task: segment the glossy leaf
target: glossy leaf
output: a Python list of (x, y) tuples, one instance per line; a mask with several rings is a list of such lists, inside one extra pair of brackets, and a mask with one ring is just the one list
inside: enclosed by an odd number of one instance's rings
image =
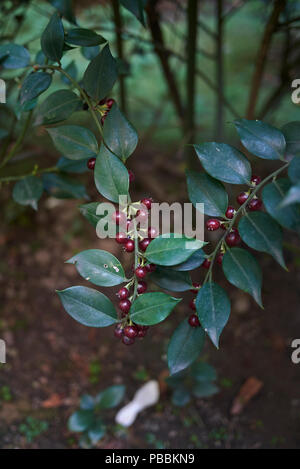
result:
[(112, 302), (103, 294), (96, 290), (81, 286), (74, 286), (61, 291), (57, 291), (60, 298), (65, 309), (71, 317), (85, 326), (94, 327), (107, 327), (117, 322), (117, 313)]
[(112, 202), (119, 202), (119, 195), (128, 195), (129, 183), (129, 178), (127, 169), (121, 161), (102, 144), (97, 158), (94, 172), (95, 184), (100, 194)]
[(106, 429), (101, 419), (96, 420), (91, 426), (88, 431), (88, 436), (90, 439), (92, 444), (94, 445), (98, 443), (104, 436), (106, 432)]
[(185, 261), (172, 267), (172, 269), (176, 270), (177, 271), (189, 271), (194, 270), (200, 266), (203, 262), (206, 256), (203, 250), (201, 249), (200, 249), (196, 251)]
[(45, 125), (57, 123), (67, 119), (69, 117), (76, 111), (82, 108), (82, 103), (79, 97), (74, 93), (68, 90), (58, 90), (47, 97), (39, 107), (38, 109), (38, 113), (35, 124), (38, 125), (44, 124)]
[(163, 289), (170, 291), (179, 292), (190, 290), (192, 287), (192, 282), (190, 276), (188, 272), (183, 272), (177, 271), (163, 267), (157, 267), (155, 271), (151, 274), (150, 278), (155, 284), (159, 286)]
[(106, 45), (99, 54), (91, 61), (86, 70), (83, 79), (83, 86), (86, 91), (95, 101), (99, 101), (107, 96), (107, 95), (111, 90), (117, 78), (117, 70), (116, 61), (111, 54), (110, 50), (108, 45)]
[(171, 266), (176, 265), (185, 261), (196, 251), (202, 248), (205, 243), (199, 240), (187, 238), (184, 236), (180, 237), (176, 237), (172, 234), (164, 234), (152, 240), (146, 251), (145, 255), (148, 261), (155, 264), (165, 266)]
[(75, 198), (78, 199), (87, 199), (89, 198), (86, 192), (85, 186), (76, 180), (74, 180), (69, 177), (53, 173), (45, 173), (42, 177), (44, 188), (48, 192), (54, 197), (61, 199)]
[(281, 225), (286, 228), (294, 230), (300, 233), (300, 207), (296, 205), (289, 205), (281, 206), (286, 196), (292, 185), (289, 180), (290, 179), (282, 178), (273, 181), (273, 182), (265, 186), (262, 192), (262, 196), (263, 202), (268, 213)]
[(177, 327), (171, 338), (168, 348), (167, 356), (168, 360), (168, 365), (171, 375), (175, 374), (187, 368), (190, 364), (194, 362), (201, 352), (204, 345), (205, 333), (201, 327), (191, 327), (186, 319)]
[(300, 156), (300, 121), (293, 121), (283, 126), (281, 130), (285, 137), (286, 143), (286, 153), (289, 158), (291, 158), (295, 156)]
[(201, 287), (196, 298), (196, 307), (200, 323), (205, 331), (209, 336), (215, 346), (218, 348), (219, 344), (219, 337), (229, 318), (230, 312), (230, 301), (225, 291), (217, 284), (213, 282), (208, 282)]
[(278, 159), (283, 159), (286, 146), (285, 138), (282, 132), (274, 127), (261, 121), (257, 120), (237, 119), (234, 123), (244, 147), (251, 153), (261, 158), (273, 160)]
[(138, 141), (138, 136), (136, 131), (130, 123), (121, 112), (116, 104), (114, 104), (106, 117), (103, 130), (104, 140), (109, 149), (123, 161), (125, 162), (128, 157), (133, 153), (137, 145)]
[(251, 167), (249, 162), (242, 153), (230, 145), (213, 142), (209, 142), (194, 146), (198, 157), (207, 173), (217, 179), (228, 183), (237, 184), (249, 184), (251, 177)]
[(192, 392), (195, 397), (200, 398), (210, 397), (214, 395), (219, 392), (218, 388), (214, 383), (210, 382), (203, 382), (199, 383), (196, 383), (193, 387)]
[(253, 296), (256, 302), (262, 307), (261, 293), (262, 277), (262, 273), (259, 265), (254, 257), (246, 250), (239, 248), (233, 248), (227, 250), (223, 258), (222, 264), (224, 275), (230, 283)]
[(80, 408), (84, 410), (89, 410), (93, 409), (95, 405), (95, 401), (93, 397), (87, 394), (86, 394), (82, 396), (80, 402)]
[(153, 325), (162, 322), (170, 314), (173, 309), (182, 299), (170, 297), (171, 296), (161, 292), (155, 292), (153, 293), (146, 293), (137, 297), (137, 298), (132, 305), (130, 311), (130, 316), (132, 321), (137, 324), (144, 325)]
[[(290, 164), (288, 168), (288, 175), (292, 183), (296, 184), (300, 182), (300, 157), (294, 157)], [(300, 145), (300, 137), (299, 139), (299, 147)]]
[(271, 254), (280, 265), (286, 269), (282, 251), (282, 232), (280, 227), (267, 213), (261, 212), (254, 212), (252, 213), (248, 213), (239, 221), (239, 232), (244, 242), (250, 247), (258, 251), (265, 252)]
[(61, 157), (58, 161), (57, 166), (60, 170), (61, 171), (67, 173), (72, 173), (79, 174), (83, 173), (87, 171), (87, 163), (88, 159), (86, 160), (71, 160), (67, 158), (63, 157)]
[[(300, 183), (296, 184), (289, 189), (281, 203), (280, 207), (285, 208), (290, 205), (295, 204), (300, 204)], [(299, 205), (298, 207), (294, 207), (293, 213), (298, 213), (298, 217), (300, 217), (299, 212)], [(297, 226), (299, 226), (299, 222), (298, 220)], [(299, 229), (296, 230), (299, 231)]]
[(41, 40), (41, 46), (42, 50), (46, 57), (55, 62), (60, 62), (63, 54), (64, 44), (64, 30), (63, 26), (62, 21), (58, 13), (54, 13), (42, 35)]
[(48, 0), (51, 5), (55, 8), (71, 23), (76, 24), (76, 19), (73, 10), (73, 0)]
[(172, 394), (172, 401), (173, 405), (180, 407), (182, 407), (189, 403), (191, 399), (191, 395), (189, 391), (185, 388), (183, 387), (181, 388), (175, 389), (173, 393)]
[(143, 10), (147, 2), (147, 0), (120, 0), (120, 3), (129, 11), (141, 22), (144, 27), (145, 25), (144, 11)]
[(51, 84), (52, 80), (52, 75), (44, 72), (35, 72), (37, 73), (32, 73), (27, 76), (22, 85), (20, 96), (21, 105), (36, 98), (41, 94), (48, 89)]
[(75, 264), (77, 270), (81, 276), (95, 285), (108, 287), (118, 285), (126, 280), (124, 269), (119, 260), (109, 252), (97, 249), (91, 249), (80, 252), (67, 261), (67, 263)]
[(97, 208), (99, 204), (98, 202), (94, 202), (78, 206), (81, 213), (91, 224), (94, 228), (96, 228), (98, 221), (102, 218), (101, 216), (96, 214)]
[(90, 130), (78, 125), (64, 125), (64, 126), (49, 128), (47, 130), (50, 135), (57, 150), (64, 154), (68, 158), (73, 160), (88, 159), (86, 158), (96, 157), (98, 150), (98, 144), (95, 135)]
[(43, 184), (41, 179), (37, 177), (33, 176), (29, 176), (17, 182), (14, 186), (12, 195), (14, 200), (18, 203), (22, 205), (29, 205), (35, 210), (37, 210), (37, 204), (42, 195), (43, 191)]
[(217, 376), (215, 368), (207, 363), (199, 362), (198, 363), (194, 363), (191, 368), (191, 373), (194, 379), (198, 382), (204, 382), (215, 381), (217, 378)]
[(123, 385), (115, 385), (106, 389), (97, 395), (97, 396), (95, 400), (97, 408), (104, 409), (110, 409), (115, 407), (118, 406), (124, 397), (125, 391), (125, 386)]
[(100, 51), (100, 47), (98, 46), (94, 46), (90, 47), (82, 47), (81, 50), (82, 55), (89, 61), (93, 59), (99, 55)]
[(94, 420), (94, 414), (92, 410), (78, 410), (78, 411), (71, 415), (71, 416), (68, 422), (68, 427), (70, 431), (75, 432), (82, 432), (88, 429), (92, 424)]
[(10, 43), (6, 44), (0, 45), (0, 64), (6, 69), (15, 69), (24, 68), (28, 66), (30, 62), (30, 55), (27, 49), (20, 45)]
[(224, 216), (228, 205), (228, 196), (223, 186), (219, 181), (204, 173), (200, 173), (193, 171), (186, 171), (188, 192), (190, 200), (196, 208), (196, 203), (204, 203), (204, 213), (211, 216)]
[(95, 32), (91, 30), (82, 28), (76, 28), (69, 31), (68, 32), (65, 39), (67, 43), (69, 43), (75, 45), (87, 47), (91, 46), (95, 46), (107, 42), (106, 39), (99, 35)]

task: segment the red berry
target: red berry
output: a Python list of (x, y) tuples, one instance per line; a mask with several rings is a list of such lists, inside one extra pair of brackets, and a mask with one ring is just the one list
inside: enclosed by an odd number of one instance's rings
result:
[(156, 269), (156, 265), (154, 264), (147, 264), (146, 266), (145, 264), (145, 268), (147, 272), (154, 272)]
[(135, 248), (135, 245), (133, 240), (130, 240), (126, 241), (126, 242), (124, 246), (125, 251), (128, 252), (133, 252)]
[(202, 267), (207, 268), (205, 269), (209, 269), (211, 262), (209, 259), (205, 259), (203, 263), (202, 262)]
[(196, 314), (191, 314), (188, 320), (188, 321), (191, 327), (199, 327), (200, 325), (199, 319), (198, 318)]
[(135, 269), (135, 274), (137, 278), (142, 279), (146, 276), (147, 272), (147, 270), (143, 267), (140, 266)]
[(96, 161), (96, 159), (97, 158), (93, 157), (91, 158), (87, 161), (87, 165), (88, 169), (93, 170), (94, 170)]
[(145, 198), (141, 200), (141, 203), (146, 206), (146, 207), (149, 211), (151, 208), (151, 207), (153, 200), (152, 198)]
[(115, 100), (111, 98), (109, 98), (108, 100), (107, 98), (106, 104), (109, 109), (111, 109), (111, 108), (115, 102)]
[(146, 282), (141, 280), (141, 281), (138, 282), (137, 290), (138, 294), (142, 294), (146, 292), (147, 288), (147, 284)]
[(228, 206), (227, 210), (226, 210), (225, 214), (228, 219), (232, 219), (235, 213), (235, 210), (233, 206)]
[(192, 310), (196, 310), (195, 299), (192, 299), (189, 304), (189, 306)]
[(210, 231), (214, 231), (220, 228), (220, 221), (216, 219), (209, 219), (206, 223), (207, 230)]
[(135, 176), (133, 172), (130, 170), (128, 170), (129, 180), (130, 184), (131, 183), (135, 180)]
[(261, 177), (256, 175), (253, 175), (251, 178), (251, 182), (256, 185), (258, 185), (261, 181)]
[(129, 338), (135, 338), (138, 334), (138, 330), (136, 326), (132, 325), (129, 325), (124, 328), (124, 335)]
[(219, 253), (216, 258), (217, 263), (221, 265), (222, 263), (224, 254), (223, 253)]
[(149, 227), (148, 230), (148, 237), (152, 239), (158, 236), (158, 232), (157, 232), (156, 228), (152, 227)]
[(142, 338), (146, 336), (145, 335), (147, 334), (147, 329), (141, 328), (139, 328), (138, 331), (138, 338)]
[(129, 312), (131, 305), (131, 304), (130, 300), (126, 299), (119, 301), (119, 307), (122, 312), (127, 313)]
[(134, 338), (130, 338), (124, 335), (123, 334), (122, 340), (123, 344), (128, 345), (132, 345), (134, 342)]
[(118, 210), (116, 210), (112, 215), (112, 220), (118, 225), (125, 223), (126, 219), (126, 215)]
[(124, 244), (128, 239), (126, 233), (122, 232), (120, 232), (116, 234), (116, 242), (120, 244)]
[(237, 245), (240, 244), (241, 240), (239, 233), (237, 229), (233, 229), (226, 237), (225, 240), (228, 246), (232, 247)]
[(243, 205), (245, 203), (249, 196), (250, 195), (245, 192), (241, 192), (237, 197), (237, 202), (240, 204), (238, 205)]
[(115, 337), (120, 338), (122, 338), (123, 334), (123, 329), (121, 325), (122, 324), (119, 324), (115, 327), (114, 332)]
[(256, 198), (253, 198), (249, 203), (247, 208), (251, 211), (256, 211), (261, 209), (262, 207), (262, 201), (260, 199)]
[(148, 219), (148, 211), (143, 209), (139, 210), (138, 209), (136, 216), (138, 217), (140, 222), (142, 222)]
[(199, 283), (193, 282), (192, 284), (194, 288), (195, 289), (191, 289), (190, 292), (194, 293), (198, 293), (199, 288), (200, 290), (201, 284)]
[(127, 299), (129, 296), (129, 292), (127, 288), (124, 287), (120, 289), (117, 294), (118, 298), (121, 300)]
[(145, 252), (151, 241), (150, 239), (146, 238), (141, 241), (140, 240), (139, 246), (142, 251)]

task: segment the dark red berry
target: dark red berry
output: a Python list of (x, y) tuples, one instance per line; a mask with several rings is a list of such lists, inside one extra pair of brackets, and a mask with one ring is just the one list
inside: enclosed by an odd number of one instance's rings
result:
[(241, 240), (239, 233), (237, 229), (233, 229), (226, 237), (225, 240), (228, 246), (232, 247), (237, 245), (240, 244)]
[(237, 202), (240, 204), (238, 205), (243, 205), (245, 203), (249, 196), (250, 195), (245, 192), (241, 192), (237, 197)]
[(261, 177), (256, 175), (253, 175), (251, 178), (251, 182), (256, 185), (258, 185), (261, 181)]
[(141, 241), (140, 241), (139, 246), (141, 250), (141, 251), (145, 252), (151, 241), (149, 238), (146, 238)]
[(107, 98), (106, 104), (109, 109), (111, 109), (111, 108), (115, 102), (115, 100), (111, 98), (109, 98), (108, 100)]
[(207, 268), (205, 269), (209, 269), (211, 262), (209, 259), (205, 259), (203, 263), (202, 262), (202, 267)]
[(156, 269), (156, 265), (154, 264), (147, 264), (146, 266), (145, 264), (145, 268), (147, 272), (154, 272)]
[(131, 183), (135, 180), (135, 176), (133, 172), (130, 170), (128, 170), (129, 180), (130, 184)]
[(146, 292), (147, 288), (147, 284), (146, 282), (141, 280), (141, 281), (138, 282), (137, 290), (138, 294), (142, 294)]
[(138, 331), (138, 338), (142, 338), (146, 336), (145, 335), (147, 334), (147, 329), (145, 329), (139, 328)]
[(127, 288), (124, 287), (120, 289), (117, 294), (118, 298), (121, 300), (127, 299), (129, 296), (129, 292)]
[(196, 310), (195, 299), (192, 299), (189, 304), (189, 307), (193, 310), (195, 311)]
[(191, 327), (199, 327), (200, 325), (199, 319), (198, 318), (196, 314), (191, 314), (188, 320), (188, 321)]
[(122, 312), (127, 313), (129, 312), (131, 305), (131, 304), (130, 300), (126, 299), (119, 301), (119, 307)]
[(104, 98), (102, 99), (98, 102), (99, 107), (100, 106), (102, 106), (106, 104), (106, 102), (107, 98)]
[(133, 240), (129, 240), (125, 242), (124, 247), (125, 251), (128, 252), (133, 252), (135, 248), (135, 245)]
[(149, 211), (151, 208), (151, 207), (153, 200), (152, 198), (145, 198), (141, 200), (141, 203), (146, 206), (146, 207)]
[(143, 209), (139, 210), (138, 210), (136, 215), (139, 219), (140, 222), (142, 222), (148, 219), (148, 211)]
[(134, 338), (130, 338), (124, 335), (123, 334), (122, 340), (123, 344), (128, 345), (132, 345), (134, 342)]
[(118, 339), (122, 338), (123, 334), (123, 329), (121, 325), (119, 324), (115, 327), (114, 332), (115, 337), (120, 338)]
[(126, 215), (124, 213), (117, 210), (112, 215), (112, 220), (117, 224), (115, 225), (120, 225), (122, 222), (122, 224), (126, 222)]
[(214, 231), (220, 228), (220, 221), (216, 219), (209, 219), (206, 223), (207, 230), (210, 231)]
[(149, 227), (148, 230), (148, 237), (152, 239), (158, 236), (158, 232), (157, 232), (156, 228), (152, 227)]
[(116, 234), (116, 242), (120, 244), (124, 244), (128, 239), (126, 233), (122, 232), (120, 232)]
[(216, 258), (217, 263), (221, 265), (222, 263), (224, 254), (223, 253), (219, 253)]
[(191, 289), (190, 292), (194, 293), (198, 293), (199, 288), (200, 290), (201, 284), (199, 283), (193, 282), (192, 284), (194, 288), (195, 289)]
[(225, 214), (228, 219), (232, 219), (234, 217), (235, 211), (234, 207), (232, 206), (228, 206), (227, 210), (226, 210)]
[(94, 170), (96, 161), (96, 159), (97, 158), (93, 157), (91, 158), (87, 161), (87, 165), (88, 169), (93, 170)]
[(262, 207), (262, 201), (260, 199), (256, 198), (253, 198), (249, 203), (247, 208), (251, 211), (256, 211), (261, 209)]
[(135, 274), (137, 278), (142, 279), (147, 275), (147, 271), (145, 267), (142, 267), (140, 266), (135, 269)]
[(131, 338), (135, 338), (138, 334), (138, 328), (136, 326), (132, 325), (129, 325), (124, 328), (124, 335), (127, 337)]

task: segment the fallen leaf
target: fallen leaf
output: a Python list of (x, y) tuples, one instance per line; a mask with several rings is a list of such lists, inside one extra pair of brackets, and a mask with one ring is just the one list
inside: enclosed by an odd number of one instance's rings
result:
[(230, 411), (231, 415), (238, 415), (242, 412), (244, 408), (252, 398), (258, 394), (264, 384), (261, 381), (254, 377), (249, 377), (240, 389), (239, 394), (235, 398), (232, 406)]
[(42, 407), (50, 409), (51, 408), (56, 408), (62, 405), (63, 403), (63, 397), (60, 395), (56, 393), (53, 393), (49, 398), (42, 402)]

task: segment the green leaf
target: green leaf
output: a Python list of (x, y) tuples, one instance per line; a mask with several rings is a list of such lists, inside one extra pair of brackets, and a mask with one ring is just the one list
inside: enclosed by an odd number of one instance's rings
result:
[(201, 382), (193, 386), (192, 392), (195, 397), (200, 398), (210, 397), (214, 395), (219, 392), (219, 391), (218, 387), (214, 384), (210, 382)]
[(82, 103), (79, 97), (74, 93), (68, 90), (58, 90), (47, 97), (39, 107), (37, 111), (37, 115), (35, 123), (37, 125), (45, 124), (44, 125), (54, 124), (65, 120), (69, 117), (76, 111), (82, 108)]
[(253, 296), (256, 302), (262, 307), (261, 293), (262, 277), (262, 272), (255, 258), (246, 250), (239, 248), (233, 248), (227, 250), (222, 262), (223, 271), (225, 276), (230, 283)]
[(177, 390), (176, 388), (172, 394), (172, 402), (175, 406), (182, 407), (189, 403), (191, 399), (191, 395), (189, 391), (187, 389), (183, 388), (178, 388)]
[(117, 70), (116, 61), (111, 54), (110, 50), (108, 45), (106, 45), (99, 54), (91, 61), (86, 70), (84, 74), (83, 81), (83, 86), (86, 91), (95, 101), (99, 101), (106, 97), (111, 90), (117, 78)]
[(179, 264), (185, 261), (196, 251), (202, 248), (205, 243), (202, 241), (184, 237), (186, 236), (177, 237), (172, 233), (170, 234), (164, 234), (152, 240), (146, 251), (145, 256), (149, 262), (159, 265), (166, 266), (171, 266)]
[(295, 121), (287, 124), (283, 126), (281, 130), (284, 135), (286, 142), (286, 155), (290, 158), (296, 156), (300, 156), (300, 121)]
[(98, 443), (104, 436), (106, 432), (106, 429), (101, 419), (99, 419), (89, 428), (88, 432), (88, 436), (90, 439), (92, 444), (94, 445)]
[(73, 432), (82, 432), (88, 429), (92, 424), (94, 420), (94, 414), (92, 410), (80, 410), (73, 413), (69, 419), (68, 424), (68, 426), (69, 430)]
[(173, 375), (183, 370), (196, 360), (203, 348), (205, 339), (205, 333), (201, 327), (191, 327), (186, 319), (177, 327), (171, 338), (168, 348), (167, 356), (168, 360), (168, 365), (171, 375)]
[(67, 173), (74, 173), (78, 174), (83, 173), (87, 171), (87, 161), (89, 160), (71, 160), (62, 156), (58, 161), (57, 165), (56, 165), (60, 170), (61, 171)]
[(126, 280), (125, 273), (121, 263), (117, 258), (107, 251), (96, 249), (90, 249), (81, 252), (65, 262), (75, 264), (77, 270), (81, 276), (95, 285), (109, 287), (118, 285)]
[(109, 149), (123, 161), (125, 162), (129, 156), (133, 153), (137, 145), (138, 141), (138, 136), (136, 131), (126, 118), (124, 116), (115, 103), (106, 117), (103, 130), (104, 140)]
[[(294, 157), (290, 164), (288, 168), (288, 175), (292, 183), (296, 184), (300, 182), (300, 157)], [(300, 141), (299, 144), (300, 146)]]
[(225, 291), (217, 284), (213, 282), (208, 282), (201, 287), (196, 298), (196, 307), (200, 323), (209, 336), (213, 343), (218, 348), (219, 346), (219, 337), (229, 318), (230, 312), (230, 301)]
[(286, 145), (285, 139), (283, 133), (279, 130), (261, 121), (257, 120), (238, 119), (234, 121), (235, 126), (237, 130), (243, 145), (249, 152), (261, 158), (273, 160), (278, 159), (283, 159), (285, 151)]
[(87, 47), (91, 46), (95, 46), (107, 42), (106, 39), (99, 35), (95, 32), (91, 30), (82, 28), (76, 28), (69, 31), (68, 32), (65, 39), (67, 43), (69, 43), (75, 45)]
[(92, 203), (81, 205), (80, 204), (79, 209), (82, 215), (96, 228), (98, 221), (103, 217), (101, 216), (96, 214), (96, 211), (99, 204), (98, 202), (92, 202)]
[(94, 46), (92, 47), (82, 47), (81, 50), (82, 55), (89, 61), (95, 58), (100, 52), (100, 47), (98, 46)]
[(61, 199), (73, 198), (80, 199), (84, 198), (87, 199), (89, 198), (86, 193), (85, 186), (80, 183), (79, 182), (68, 177), (59, 175), (54, 173), (47, 173), (42, 176), (43, 183), (45, 190), (51, 194), (54, 197)]
[(220, 182), (206, 174), (188, 170), (186, 172), (188, 192), (190, 200), (195, 207), (197, 203), (204, 203), (203, 213), (212, 216), (224, 216), (225, 213), (228, 206), (228, 196), (223, 186)]
[(44, 72), (35, 72), (37, 73), (32, 73), (27, 76), (23, 82), (20, 95), (20, 99), (21, 105), (36, 98), (41, 94), (48, 89), (51, 84), (52, 80), (52, 75)]
[(133, 303), (130, 310), (130, 317), (133, 322), (137, 324), (144, 325), (153, 325), (162, 322), (170, 314), (173, 309), (181, 300), (161, 292), (156, 292), (154, 293), (146, 293), (138, 297)]
[(0, 140), (1, 140), (7, 137), (9, 133), (6, 129), (4, 129), (0, 128)]
[(202, 382), (215, 381), (217, 378), (217, 376), (215, 368), (210, 365), (206, 363), (200, 362), (192, 364), (191, 373), (194, 379), (198, 382)]
[(170, 291), (179, 292), (190, 290), (192, 287), (192, 282), (190, 276), (188, 272), (181, 272), (166, 268), (162, 267), (157, 267), (155, 271), (151, 274), (150, 278), (155, 284), (159, 286), (163, 289)]
[(118, 406), (124, 397), (125, 391), (125, 386), (123, 385), (115, 385), (106, 389), (98, 394), (96, 398), (96, 402), (97, 408), (104, 409), (110, 409), (115, 407)]
[(284, 268), (286, 268), (282, 252), (282, 232), (280, 227), (267, 213), (261, 212), (254, 212), (252, 213), (248, 213), (243, 217), (241, 219), (239, 223), (239, 232), (244, 242), (250, 247), (258, 251), (265, 252), (271, 254), (278, 263)]
[(55, 8), (71, 23), (76, 24), (76, 20), (75, 16), (73, 12), (73, 0), (48, 0), (51, 5)]
[[(281, 203), (281, 207), (284, 208), (290, 205), (291, 204), (299, 204), (300, 202), (300, 181), (299, 183), (293, 186), (289, 189)], [(299, 218), (299, 207), (297, 206), (298, 207), (293, 207), (295, 212), (297, 212)], [(299, 222), (298, 220), (298, 224), (299, 226)]]
[(249, 162), (242, 153), (230, 145), (213, 142), (209, 142), (194, 146), (198, 157), (207, 173), (209, 173), (212, 177), (225, 182), (235, 184), (249, 184), (251, 177), (251, 167)]
[(0, 64), (6, 69), (15, 69), (24, 68), (28, 66), (30, 62), (30, 55), (27, 49), (20, 45), (9, 43), (11, 44), (6, 44), (0, 45)]
[(94, 172), (95, 184), (100, 194), (112, 202), (119, 202), (119, 195), (128, 195), (129, 185), (129, 178), (127, 169), (117, 156), (112, 153), (102, 144), (97, 158)]
[(68, 158), (73, 160), (88, 159), (86, 158), (96, 157), (98, 150), (98, 146), (97, 141), (93, 133), (89, 130), (81, 126), (75, 125), (65, 125), (63, 126), (46, 129), (50, 135), (57, 150), (63, 153)]
[(62, 21), (58, 13), (54, 13), (42, 35), (41, 40), (41, 46), (42, 50), (46, 57), (55, 62), (60, 62), (61, 57), (62, 58), (64, 46), (64, 30), (63, 26)]
[(82, 286), (74, 286), (61, 291), (57, 291), (64, 307), (70, 316), (72, 317), (77, 321), (86, 326), (93, 327), (107, 327), (117, 322), (117, 313), (111, 301), (104, 295), (98, 291)]
[(289, 180), (285, 178), (274, 180), (274, 181), (263, 188), (262, 195), (263, 202), (268, 213), (282, 226), (296, 231), (300, 233), (300, 207), (296, 205), (284, 206), (283, 208), (282, 204), (286, 196), (292, 185)]
[(29, 176), (17, 182), (14, 186), (12, 195), (14, 200), (18, 203), (22, 205), (30, 205), (35, 210), (37, 210), (37, 205), (38, 201), (42, 195), (43, 191), (43, 184), (41, 179), (37, 177), (33, 176)]
[(195, 269), (199, 267), (203, 262), (206, 256), (203, 250), (199, 249), (200, 250), (195, 251), (187, 260), (177, 265), (171, 267), (175, 270), (178, 271), (190, 271)]
[(86, 394), (82, 396), (80, 402), (80, 408), (84, 410), (90, 410), (94, 409), (95, 403), (95, 401), (93, 397), (87, 394)]
[(143, 26), (145, 26), (145, 25), (144, 11), (143, 10), (147, 2), (147, 0), (120, 0), (120, 3), (129, 11), (140, 21)]

